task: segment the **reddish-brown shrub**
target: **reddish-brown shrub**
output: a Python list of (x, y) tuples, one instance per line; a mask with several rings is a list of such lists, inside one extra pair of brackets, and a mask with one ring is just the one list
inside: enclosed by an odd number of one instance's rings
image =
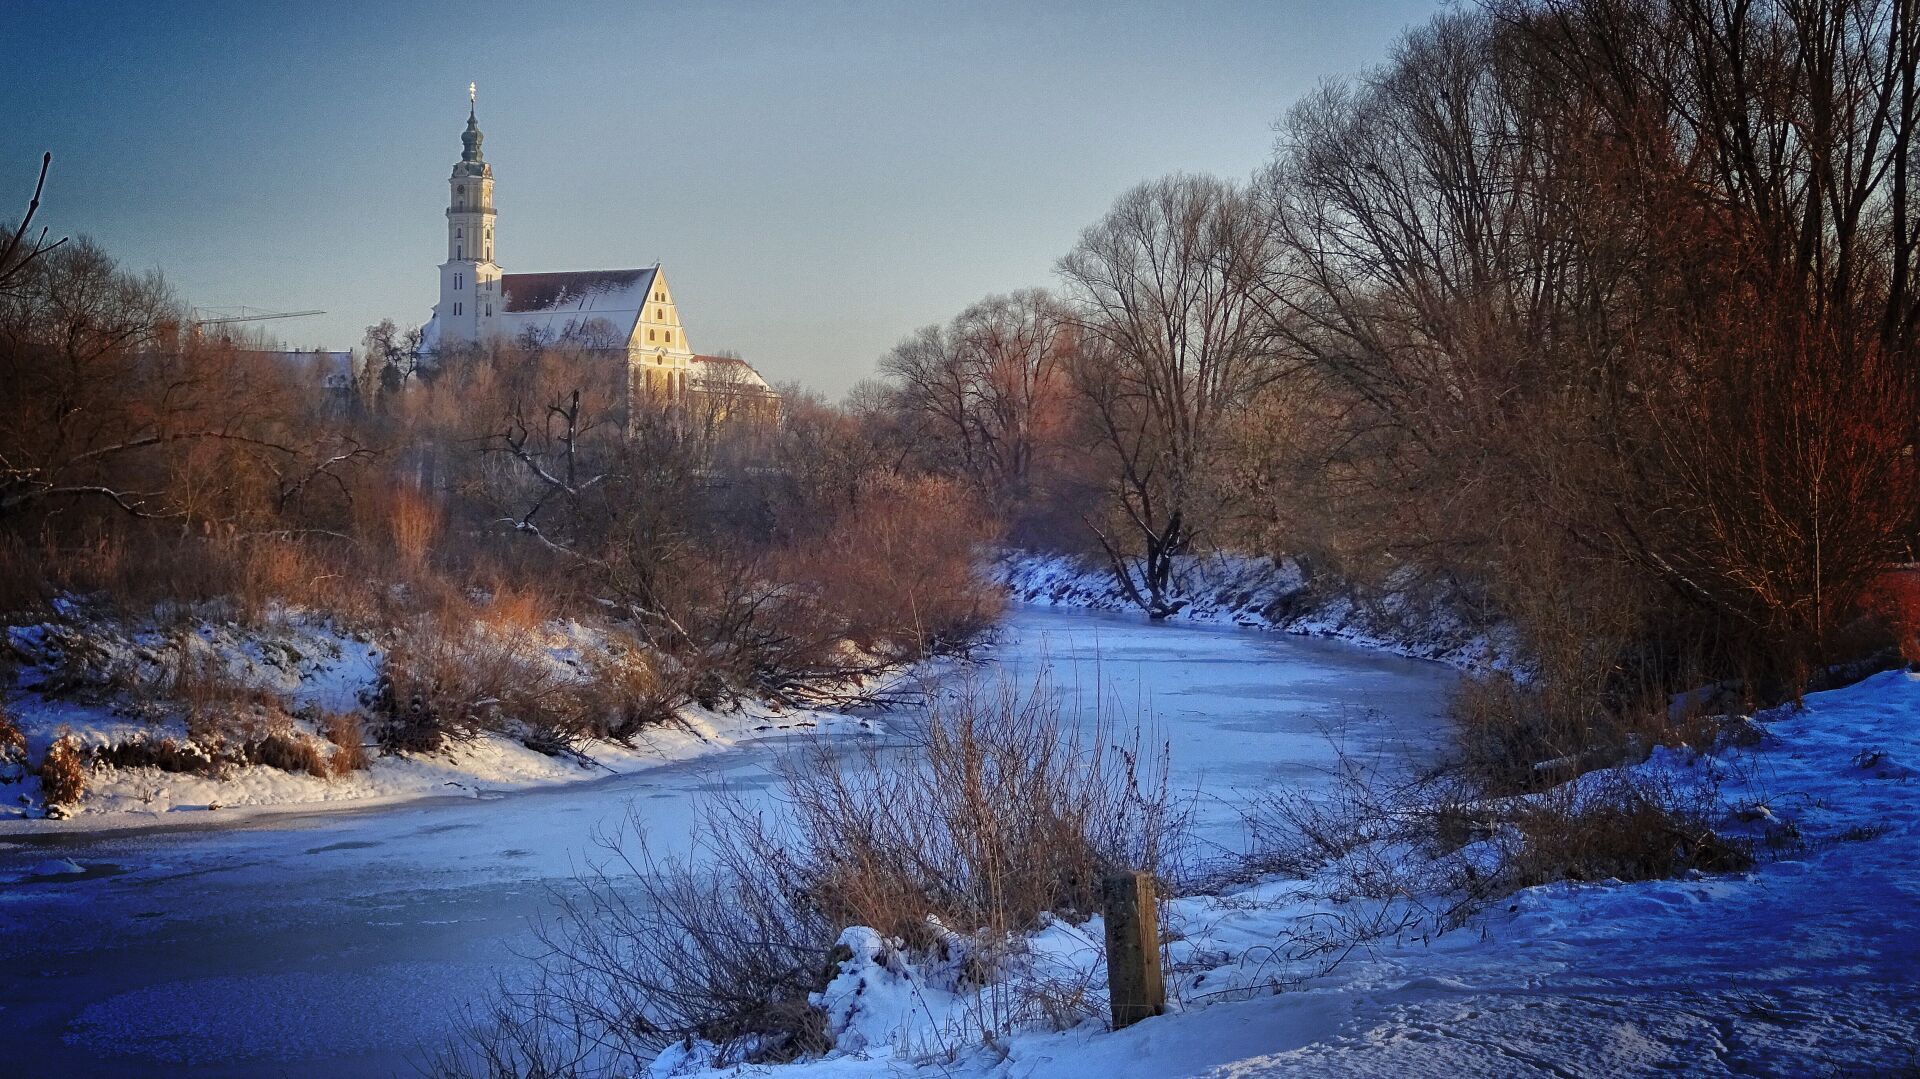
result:
[(328, 713), (321, 718), (319, 726), (324, 737), (336, 747), (330, 762), (332, 774), (341, 775), (368, 767), (369, 759), (365, 742), (364, 726), (360, 716), (354, 713)]
[(43, 759), (39, 770), (43, 798), (48, 805), (76, 805), (84, 794), (87, 783), (87, 767), (79, 743), (68, 733), (53, 741)]
[(417, 573), (426, 565), (428, 555), (441, 528), (444, 508), (415, 489), (403, 487), (395, 491), (391, 501), (390, 523), (395, 550), (406, 567)]
[(911, 657), (944, 643), (963, 642), (990, 624), (1004, 604), (1003, 592), (980, 572), (982, 551), (998, 537), (991, 519), (958, 482), (925, 477), (873, 479), (862, 485), (856, 504), (841, 513), (819, 538), (806, 540), (779, 560), (775, 573), (813, 590), (822, 608), (839, 621), (839, 633), (862, 647)]

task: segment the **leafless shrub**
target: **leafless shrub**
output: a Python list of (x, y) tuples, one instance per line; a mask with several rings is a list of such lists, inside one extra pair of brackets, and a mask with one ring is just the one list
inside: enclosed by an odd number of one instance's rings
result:
[(50, 745), (42, 760), (39, 770), (43, 798), (47, 804), (69, 806), (77, 804), (84, 795), (87, 784), (87, 769), (84, 755), (77, 741), (69, 734), (63, 734)]
[(188, 632), (175, 635), (171, 666), (151, 691), (164, 695), (182, 710), (190, 739), (212, 746), (231, 738), (246, 740), (275, 719), (284, 720), (283, 702), (277, 694), (254, 685), (232, 672), (223, 656), (199, 646), (196, 635)]
[[(1184, 807), (1165, 787), (1165, 747), (1143, 753), (1138, 735), (1101, 724), (1080, 732), (1064, 718), (1060, 700), (1039, 686), (1025, 695), (1005, 686), (991, 692), (973, 688), (933, 706), (924, 738), (901, 751), (839, 752), (829, 745), (798, 753), (781, 768), (777, 800), (792, 811), (775, 818), (740, 795), (723, 795), (703, 807), (691, 858), (663, 857), (648, 847), (636, 816), (628, 832), (605, 839), (610, 856), (560, 900), (559, 916), (542, 930), (543, 952), (535, 985), (498, 994), (471, 1037), (435, 1061), (438, 1074), (522, 1073), (564, 1058), (561, 1074), (636, 1071), (665, 1046), (691, 1039), (720, 1046), (722, 1060), (780, 1060), (826, 1049), (824, 1018), (808, 1001), (837, 971), (836, 937), (847, 925), (868, 925), (920, 951), (949, 946), (950, 928), (974, 927), (982, 941), (1003, 942), (1050, 911), (1078, 916), (1094, 909), (1101, 871), (1122, 865), (1167, 871), (1183, 856)], [(1031, 999), (987, 1004), (1007, 1013), (1077, 1015), (1076, 991), (1040, 978)]]
[(832, 922), (873, 927), (884, 934), (913, 940), (931, 916), (952, 927), (984, 927), (1000, 933), (1024, 930), (1044, 911), (1075, 917), (1095, 911), (1102, 872), (1123, 866), (1162, 871), (1179, 855), (1184, 809), (1166, 786), (1166, 745), (1144, 749), (1137, 731), (1119, 734), (1106, 723), (1104, 709), (1092, 729), (1083, 732), (1064, 716), (1061, 698), (1039, 686), (1023, 691), (1005, 683), (988, 690), (969, 683), (952, 699), (932, 703), (924, 739), (908, 767), (895, 767), (873, 749), (850, 758), (823, 749), (792, 758), (781, 772), (786, 800), (797, 821), (796, 838), (772, 851)]
[(1746, 868), (1753, 862), (1749, 845), (1715, 832), (1712, 798), (1697, 790), (1682, 790), (1670, 784), (1622, 770), (1601, 772), (1543, 795), (1525, 799), (1506, 817), (1518, 834), (1517, 845), (1502, 868), (1501, 884), (1508, 890), (1557, 880), (1590, 881), (1613, 879), (1632, 881), (1676, 877), (1688, 871), (1725, 872)]
[(677, 720), (676, 708), (690, 695), (678, 680), (661, 677), (655, 658), (643, 654), (637, 646), (619, 651), (590, 651), (583, 657), (587, 676), (579, 688), (584, 712), (592, 720), (591, 734), (623, 742), (648, 729)]
[(569, 709), (568, 679), (542, 660), (536, 637), (527, 631), (470, 622), (449, 624), (449, 619), (422, 615), (400, 632), (386, 655), (374, 709), (382, 717), (374, 732), (381, 745), (389, 751), (435, 751), (446, 739), (465, 740), (483, 731), (502, 731), (513, 720), (538, 728), (572, 729), (578, 720)]

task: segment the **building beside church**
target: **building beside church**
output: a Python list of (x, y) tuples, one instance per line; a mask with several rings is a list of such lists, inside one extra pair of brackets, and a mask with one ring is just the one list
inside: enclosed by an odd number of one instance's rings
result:
[(693, 350), (662, 267), (507, 274), (496, 261), (494, 172), (482, 154), (483, 137), (470, 91), (470, 115), (462, 137), (463, 153), (450, 174), (446, 258), (439, 268), (439, 300), (421, 338), (423, 351), (447, 353), (497, 340), (539, 347), (558, 347), (607, 353), (609, 360), (627, 365), (630, 393), (668, 402), (693, 402), (725, 396), (724, 410), (762, 413), (778, 410), (778, 395), (750, 365), (732, 356), (702, 356)]

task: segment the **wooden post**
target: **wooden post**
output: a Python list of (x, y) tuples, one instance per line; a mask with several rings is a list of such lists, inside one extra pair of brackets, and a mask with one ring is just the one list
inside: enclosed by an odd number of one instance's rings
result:
[(1152, 875), (1138, 870), (1111, 875), (1103, 881), (1103, 899), (1112, 1024), (1116, 1030), (1146, 1018), (1163, 1013), (1165, 1001), (1165, 988), (1161, 971), (1155, 890)]

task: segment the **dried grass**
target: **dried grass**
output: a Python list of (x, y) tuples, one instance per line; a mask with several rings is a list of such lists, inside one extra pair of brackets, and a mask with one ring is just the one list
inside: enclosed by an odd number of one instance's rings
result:
[(467, 740), (484, 731), (509, 732), (516, 727), (552, 734), (571, 735), (593, 732), (598, 721), (579, 679), (563, 673), (546, 659), (539, 636), (532, 631), (471, 621), (452, 624), (444, 618), (425, 614), (400, 633), (387, 653), (375, 709), (381, 718), (373, 733), (387, 751), (418, 752), (438, 750), (446, 740)]
[(425, 569), (435, 541), (442, 529), (445, 509), (437, 502), (415, 488), (401, 486), (391, 495), (389, 506), (389, 522), (394, 549), (409, 572), (417, 576)]
[(357, 713), (327, 713), (320, 718), (319, 727), (323, 735), (335, 748), (329, 765), (334, 776), (368, 768), (370, 761), (365, 740), (364, 723)]

